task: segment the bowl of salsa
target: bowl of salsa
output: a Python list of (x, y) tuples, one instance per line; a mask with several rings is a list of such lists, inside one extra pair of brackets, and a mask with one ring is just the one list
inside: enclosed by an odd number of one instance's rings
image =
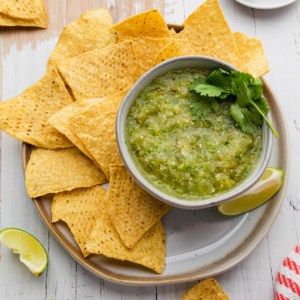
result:
[[(119, 149), (125, 165), (137, 183), (145, 190), (157, 198), (173, 206), (189, 209), (199, 209), (217, 205), (230, 200), (244, 193), (258, 181), (267, 166), (271, 154), (272, 134), (265, 121), (261, 121), (262, 126), (257, 125), (254, 120), (251, 130), (241, 128), (231, 116), (234, 107), (233, 102), (230, 98), (216, 102), (214, 98), (201, 97), (201, 103), (197, 102), (197, 83), (201, 84), (213, 70), (220, 70), (225, 73), (239, 70), (226, 63), (216, 59), (200, 56), (187, 56), (176, 58), (163, 62), (150, 70), (140, 78), (125, 97), (118, 112), (116, 124), (116, 133)], [(213, 89), (207, 93), (219, 93)]]

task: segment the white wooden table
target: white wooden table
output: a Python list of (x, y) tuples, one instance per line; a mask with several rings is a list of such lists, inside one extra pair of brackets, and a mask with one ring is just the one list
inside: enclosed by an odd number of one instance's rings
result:
[[(300, 1), (287, 7), (270, 11), (260, 11), (244, 7), (231, 0), (220, 0), (222, 8), (233, 31), (240, 31), (261, 39), (272, 71), (265, 77), (280, 101), (289, 126), (291, 158), (291, 169), (285, 201), (276, 220), (268, 234), (254, 251), (242, 262), (233, 269), (216, 277), (233, 300), (270, 300), (274, 298), (275, 277), (282, 260), (300, 239), (300, 75)], [(21, 143), (2, 132), (1, 155), (1, 187), (0, 210), (0, 228), (11, 227), (20, 227), (34, 234), (46, 247), (49, 253), (49, 266), (40, 278), (36, 278), (21, 265), (12, 253), (0, 245), (0, 299), (121, 299), (125, 300), (146, 299), (180, 299), (182, 294), (196, 282), (173, 285), (145, 287), (133, 287), (123, 286), (105, 281), (91, 274), (74, 261), (50, 233), (43, 223), (25, 190), (22, 166)], [(135, 0), (47, 0), (47, 4), (50, 24), (48, 30), (0, 29), (0, 64), (1, 68), (0, 82), (2, 101), (15, 96), (36, 81), (43, 75), (48, 57), (56, 42), (58, 36), (65, 24), (76, 19), (85, 10), (95, 7), (109, 7), (115, 22), (135, 13), (155, 7), (163, 13), (168, 23), (180, 23), (204, 0), (154, 0), (150, 1)]]

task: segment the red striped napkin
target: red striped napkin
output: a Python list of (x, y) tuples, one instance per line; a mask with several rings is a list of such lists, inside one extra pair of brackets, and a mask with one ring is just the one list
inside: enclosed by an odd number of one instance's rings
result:
[(300, 300), (300, 245), (297, 245), (293, 251), (285, 258), (283, 262), (280, 270), (278, 273), (276, 280), (276, 285), (275, 300)]

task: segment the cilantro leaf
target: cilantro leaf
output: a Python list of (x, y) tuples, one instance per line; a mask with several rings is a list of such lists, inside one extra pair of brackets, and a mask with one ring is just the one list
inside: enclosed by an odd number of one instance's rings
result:
[(203, 84), (198, 84), (194, 89), (194, 91), (203, 96), (214, 97), (222, 97), (220, 96), (224, 93), (226, 93), (225, 90), (217, 86), (212, 85), (205, 83)]
[(230, 92), (231, 86), (231, 80), (230, 73), (224, 70), (219, 68), (219, 69), (213, 71), (206, 77), (205, 82), (209, 84), (217, 86), (221, 88), (227, 92)]
[(219, 110), (220, 106), (219, 102), (215, 99), (211, 99), (210, 102), (210, 106), (213, 112), (217, 112)]
[(237, 101), (238, 101), (240, 105), (244, 106), (251, 102), (253, 100), (259, 99), (262, 95), (263, 89), (263, 85), (262, 81), (258, 78), (255, 79), (252, 75), (249, 74), (236, 71), (232, 71), (232, 79), (231, 83), (232, 93), (237, 96)]
[(241, 128), (244, 132), (249, 133), (254, 133), (256, 130), (258, 125), (262, 125), (263, 120), (261, 116), (258, 112), (254, 111), (250, 108), (246, 107), (242, 107), (240, 106), (236, 103), (235, 103), (230, 106), (230, 114), (233, 119)]
[(217, 69), (209, 73), (205, 79), (196, 77), (189, 87), (191, 95), (190, 99), (191, 103), (190, 107), (193, 113), (198, 116), (204, 115), (212, 111), (217, 111), (219, 108), (219, 101), (227, 100), (233, 102), (230, 108), (230, 114), (232, 118), (236, 123), (244, 132), (251, 133), (255, 132), (257, 126), (262, 126), (264, 119), (270, 128), (275, 136), (278, 137), (278, 134), (266, 116), (270, 109), (267, 100), (263, 95), (263, 83), (261, 79), (255, 78), (250, 74), (237, 71), (228, 72), (222, 69)]
[(195, 89), (199, 84), (203, 84), (205, 83), (205, 79), (203, 78), (195, 78), (191, 84), (189, 86), (189, 90), (191, 91)]
[(190, 109), (192, 110), (193, 114), (197, 116), (197, 117), (204, 116), (211, 112), (211, 111), (215, 112), (219, 109), (220, 105), (216, 99), (208, 97), (202, 96), (194, 92), (193, 92), (191, 93), (190, 94), (190, 102), (191, 100)]
[(251, 96), (251, 92), (249, 88), (248, 89), (249, 84), (251, 81), (251, 75), (246, 73), (242, 73), (234, 71), (233, 73), (232, 71), (232, 83), (231, 81), (232, 92), (236, 97), (239, 105), (244, 106), (250, 103), (252, 99)]
[(262, 96), (255, 101), (256, 104), (261, 110), (265, 115), (270, 111), (270, 108), (266, 98), (263, 96)]

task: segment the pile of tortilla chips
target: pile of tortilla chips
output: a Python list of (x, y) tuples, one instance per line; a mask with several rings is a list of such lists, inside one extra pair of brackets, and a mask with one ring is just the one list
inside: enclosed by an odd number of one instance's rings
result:
[[(0, 128), (19, 140), (32, 145), (32, 151), (25, 175), (27, 191), (30, 197), (34, 198), (54, 193), (52, 205), (52, 222), (61, 220), (67, 223), (84, 256), (91, 254), (100, 254), (115, 259), (129, 261), (149, 268), (158, 273), (163, 273), (166, 249), (166, 240), (163, 226), (160, 220), (168, 211), (170, 207), (149, 195), (137, 185), (124, 166), (117, 146), (115, 132), (115, 120), (120, 103), (128, 91), (141, 75), (158, 63), (173, 57), (192, 54), (212, 56), (226, 61), (245, 71), (251, 72), (255, 76), (261, 76), (268, 71), (268, 65), (260, 41), (240, 33), (232, 33), (227, 23), (217, 0), (208, 0), (184, 21), (182, 32), (176, 33), (174, 29), (169, 29), (163, 18), (157, 10), (151, 10), (131, 17), (113, 26), (109, 12), (105, 9), (95, 9), (82, 14), (79, 19), (65, 27), (49, 59), (46, 73), (40, 80), (16, 97), (0, 104)], [(10, 13), (12, 18), (17, 16), (11, 11), (0, 7), (0, 11)], [(99, 185), (108, 182), (109, 186), (107, 191)], [(32, 3), (42, 3), (37, 0)], [(35, 10), (30, 10), (33, 16)]]
[(47, 28), (47, 24), (48, 22), (46, 10), (43, 0), (20, 0), (22, 1), (14, 0), (0, 0), (0, 26), (21, 26), (36, 27)]

